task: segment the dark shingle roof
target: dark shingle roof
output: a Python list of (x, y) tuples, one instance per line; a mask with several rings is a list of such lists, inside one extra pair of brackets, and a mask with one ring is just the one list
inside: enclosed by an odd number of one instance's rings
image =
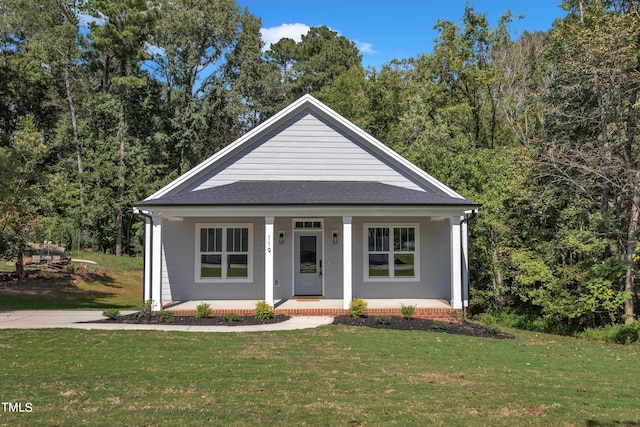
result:
[(393, 205), (436, 206), (477, 206), (477, 203), (465, 199), (450, 197), (443, 192), (423, 191), (413, 190), (376, 182), (334, 182), (312, 181), (241, 181), (233, 183), (191, 192), (171, 195), (152, 200), (137, 202), (134, 206), (230, 206), (291, 205)]

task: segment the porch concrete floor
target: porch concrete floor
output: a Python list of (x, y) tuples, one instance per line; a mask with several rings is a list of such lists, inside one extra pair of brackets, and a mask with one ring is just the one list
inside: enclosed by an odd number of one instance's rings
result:
[[(434, 299), (366, 299), (369, 309), (398, 309), (403, 305), (407, 306), (412, 305), (418, 308), (429, 308), (450, 309), (451, 307), (448, 303), (442, 300)], [(178, 302), (166, 308), (169, 310), (195, 310), (196, 306), (204, 302), (210, 305), (213, 310), (254, 310), (258, 300), (194, 300), (192, 301)], [(304, 299), (298, 299), (276, 300), (274, 305), (276, 309), (342, 309), (343, 303), (343, 299), (312, 299), (312, 297), (308, 297)]]

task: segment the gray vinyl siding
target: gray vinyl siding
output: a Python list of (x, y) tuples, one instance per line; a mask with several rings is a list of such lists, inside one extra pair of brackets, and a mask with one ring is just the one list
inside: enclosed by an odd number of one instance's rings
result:
[[(163, 221), (164, 262), (163, 273), (163, 302), (174, 301), (229, 299), (248, 299), (259, 300), (264, 299), (264, 217), (254, 218), (186, 218), (180, 222)], [(352, 228), (353, 238), (352, 267), (353, 296), (363, 298), (427, 298), (451, 300), (450, 234), (448, 221), (432, 221), (429, 217), (421, 218), (354, 217)], [(253, 224), (252, 260), (253, 264), (253, 274), (251, 283), (226, 282), (218, 283), (199, 283), (195, 282), (196, 232), (196, 223), (243, 224)], [(364, 253), (366, 249), (364, 237), (364, 223), (386, 224), (417, 223), (420, 229), (420, 246), (419, 250), (420, 280), (412, 282), (393, 281), (383, 282), (364, 281)], [(341, 217), (325, 217), (323, 227), (323, 296), (328, 299), (343, 299), (343, 226)], [(294, 295), (293, 271), (295, 262), (293, 254), (295, 234), (293, 217), (276, 217), (274, 223), (274, 281), (279, 282), (274, 288), (274, 299), (288, 299)], [(285, 231), (285, 240), (283, 244), (277, 242), (278, 231)], [(332, 231), (338, 231), (338, 245), (332, 242)]]
[(259, 180), (280, 181), (372, 181), (417, 190), (424, 190), (407, 176), (360, 143), (341, 132), (334, 126), (309, 112), (295, 117), (233, 157), (215, 171), (191, 186), (190, 190), (199, 190), (240, 181), (254, 181)]
[(172, 296), (170, 282), (168, 276), (166, 261), (166, 254), (163, 247), (162, 258), (162, 278), (161, 295), (163, 304), (173, 301)]
[[(264, 299), (264, 218), (185, 218), (184, 221), (176, 222), (164, 221), (162, 233), (164, 251), (166, 262), (166, 269), (163, 273), (163, 288), (168, 288), (173, 301), (201, 300), (230, 299), (252, 299), (259, 300)], [(196, 223), (245, 224), (253, 224), (252, 264), (253, 272), (251, 282), (236, 282), (232, 281), (199, 283), (195, 281), (196, 244)]]
[[(353, 219), (353, 296), (364, 299), (371, 298), (421, 298), (450, 300), (451, 294), (450, 234), (448, 221), (432, 221), (428, 218), (386, 218), (374, 217), (366, 218), (358, 217)], [(418, 223), (420, 230), (420, 244), (419, 248), (420, 268), (420, 281), (398, 281), (365, 281), (364, 274), (365, 265), (364, 252), (366, 248), (364, 238), (364, 223), (395, 225), (399, 223)]]

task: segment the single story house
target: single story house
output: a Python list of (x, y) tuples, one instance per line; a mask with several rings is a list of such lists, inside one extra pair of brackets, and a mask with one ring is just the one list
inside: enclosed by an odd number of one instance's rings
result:
[(467, 217), (478, 210), (479, 205), (464, 198), (310, 95), (305, 95), (231, 144), (144, 200), (134, 204), (134, 210), (145, 217), (144, 299), (151, 299), (156, 310), (171, 302), (218, 300), (264, 300), (269, 303), (304, 296), (341, 300), (345, 310), (353, 298), (374, 299), (444, 299), (454, 310), (467, 306), (468, 270)]

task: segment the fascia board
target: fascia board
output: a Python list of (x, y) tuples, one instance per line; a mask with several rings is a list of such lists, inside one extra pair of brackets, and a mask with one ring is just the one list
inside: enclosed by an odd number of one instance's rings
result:
[(165, 206), (163, 207), (148, 207), (148, 211), (155, 216), (178, 218), (176, 217), (256, 217), (269, 216), (280, 217), (284, 216), (315, 217), (336, 217), (343, 216), (366, 217), (388, 216), (393, 217), (427, 217), (438, 216), (442, 217), (463, 216), (465, 211), (469, 209), (469, 206), (414, 207), (380, 207), (316, 206), (272, 206), (238, 207), (231, 206), (225, 207), (183, 207)]

